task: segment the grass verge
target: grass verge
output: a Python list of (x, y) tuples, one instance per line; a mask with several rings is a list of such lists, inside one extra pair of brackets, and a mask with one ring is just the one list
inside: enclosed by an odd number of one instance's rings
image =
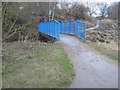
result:
[[(87, 40), (86, 41), (80, 40), (85, 43), (86, 43), (90, 46), (94, 48), (98, 51), (102, 53), (103, 54), (104, 54), (110, 58), (116, 60), (118, 60), (118, 55), (117, 44), (113, 45), (115, 44), (109, 44), (96, 42), (91, 42)], [(119, 59), (119, 61), (120, 61), (120, 60)]]
[[(9, 65), (5, 68), (3, 73), (4, 73), (2, 77), (2, 87), (5, 88), (56, 88), (65, 87), (71, 83), (73, 76), (73, 67), (71, 63), (63, 49), (61, 44), (44, 45), (39, 42), (39, 43), (34, 44), (36, 45), (33, 53), (32, 54), (31, 58), (21, 58), (24, 60), (21, 62), (20, 56), (14, 55), (10, 58), (15, 59), (12, 61), (18, 61), (14, 63), (16, 63), (17, 63), (22, 62), (20, 63), (20, 64), (17, 65), (15, 64), (15, 66), (16, 67), (11, 67), (15, 69), (11, 71), (13, 72), (9, 72), (10, 65), (9, 67)], [(14, 64), (12, 64), (13, 66), (14, 66)], [(7, 70), (9, 70), (8, 71), (4, 71)], [(11, 63), (6, 63), (9, 64)]]

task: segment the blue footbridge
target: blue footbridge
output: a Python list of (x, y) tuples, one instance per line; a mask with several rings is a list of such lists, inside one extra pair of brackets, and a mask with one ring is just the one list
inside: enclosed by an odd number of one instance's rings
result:
[(38, 29), (41, 35), (42, 35), (47, 38), (51, 40), (60, 40), (60, 33), (65, 34), (73, 35), (77, 36), (82, 39), (85, 40), (86, 40), (86, 23), (84, 22), (82, 22), (78, 20), (69, 21), (61, 22), (57, 22), (56, 20), (52, 20), (50, 21), (42, 22), (38, 24)]

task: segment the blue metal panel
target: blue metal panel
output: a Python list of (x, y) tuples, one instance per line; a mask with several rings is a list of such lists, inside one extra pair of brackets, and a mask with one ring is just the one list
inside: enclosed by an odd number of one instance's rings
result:
[(63, 24), (63, 33), (65, 33), (65, 21)]
[(84, 40), (86, 40), (86, 23), (84, 23)]
[(77, 37), (77, 23), (75, 21), (74, 25), (75, 23), (75, 34)]
[(60, 34), (59, 36), (60, 32), (60, 23), (58, 23), (57, 32), (57, 39), (60, 40)]
[(38, 24), (38, 30), (43, 33), (47, 35), (52, 36), (54, 38), (58, 39), (59, 41), (60, 33), (60, 23), (55, 20), (50, 20), (52, 21), (43, 22)]
[(86, 40), (86, 23), (82, 22), (78, 20), (75, 20), (71, 21), (67, 21), (59, 23), (61, 24), (61, 31), (59, 32), (63, 33), (75, 35), (81, 38), (82, 39)]
[(64, 33), (64, 23), (62, 21), (62, 33)]
[(60, 32), (62, 32), (62, 21), (60, 24)]
[(63, 33), (64, 29), (64, 23), (62, 21), (62, 32), (60, 33)]
[(67, 35), (67, 22), (65, 22), (65, 32)]
[(68, 34), (71, 34), (71, 23), (70, 21), (70, 25), (69, 28), (70, 26), (69, 30), (70, 28), (70, 33)]
[(78, 20), (70, 21), (60, 22), (60, 23), (55, 20), (50, 20), (52, 21), (43, 22), (38, 24), (38, 27), (39, 31), (45, 34), (53, 37), (54, 39), (54, 37), (59, 40), (60, 40), (60, 32), (63, 33), (75, 35), (85, 40), (86, 40), (86, 23), (82, 22)]
[(79, 34), (78, 30), (79, 26), (77, 21), (76, 24), (76, 33), (77, 37), (79, 35), (78, 32)]

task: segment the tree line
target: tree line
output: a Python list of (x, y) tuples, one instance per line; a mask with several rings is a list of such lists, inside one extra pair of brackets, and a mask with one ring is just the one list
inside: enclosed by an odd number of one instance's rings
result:
[[(50, 20), (55, 19), (60, 22), (62, 21), (75, 20), (79, 20), (88, 21), (92, 23), (94, 20), (94, 19), (93, 15), (97, 14), (102, 18), (118, 19), (118, 3), (112, 3), (112, 4), (108, 6), (108, 4), (104, 2), (98, 3), (89, 3), (85, 4), (74, 2), (75, 3), (63, 2), (3, 2), (2, 5), (2, 38), (3, 42), (6, 41), (14, 41), (18, 40), (19, 41), (24, 39), (37, 40), (41, 38), (39, 34), (38, 27), (38, 23), (41, 22)], [(95, 12), (97, 11), (95, 7), (97, 7), (98, 10), (99, 8), (99, 13)]]

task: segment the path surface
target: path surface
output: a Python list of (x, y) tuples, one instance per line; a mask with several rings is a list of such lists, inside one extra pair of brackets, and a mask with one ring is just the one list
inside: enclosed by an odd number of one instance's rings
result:
[(110, 59), (106, 56), (98, 52), (94, 49), (90, 47), (86, 44), (82, 42), (78, 39), (73, 36), (63, 35), (61, 35), (61, 42), (63, 43), (64, 47), (64, 48), (72, 62), (73, 66), (74, 66), (75, 76), (72, 83), (71, 84), (68, 88), (117, 88), (118, 86), (118, 74), (117, 61)]
[(96, 29), (98, 28), (100, 24), (100, 20), (98, 20), (96, 24), (96, 26), (89, 28), (86, 29), (86, 31)]

